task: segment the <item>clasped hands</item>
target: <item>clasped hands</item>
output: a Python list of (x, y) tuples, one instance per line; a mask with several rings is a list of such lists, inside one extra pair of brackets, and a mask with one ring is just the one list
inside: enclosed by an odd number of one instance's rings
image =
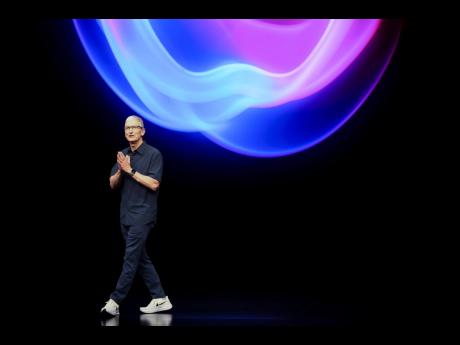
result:
[(124, 172), (127, 173), (131, 173), (132, 168), (130, 162), (130, 157), (129, 155), (125, 155), (121, 152), (118, 152), (117, 155), (117, 162), (119, 170)]

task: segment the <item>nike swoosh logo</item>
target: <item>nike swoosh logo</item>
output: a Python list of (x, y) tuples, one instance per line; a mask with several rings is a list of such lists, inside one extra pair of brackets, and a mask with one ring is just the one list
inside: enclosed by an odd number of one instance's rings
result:
[(161, 303), (157, 303), (156, 306), (159, 306), (166, 303), (166, 301), (165, 301)]

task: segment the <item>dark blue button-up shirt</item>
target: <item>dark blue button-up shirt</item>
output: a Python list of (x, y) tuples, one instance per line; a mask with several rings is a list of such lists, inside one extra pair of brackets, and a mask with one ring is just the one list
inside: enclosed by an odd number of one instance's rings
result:
[[(128, 225), (145, 224), (156, 221), (157, 209), (157, 204), (158, 190), (154, 191), (144, 186), (137, 182), (128, 174), (122, 172), (121, 191), (120, 220), (122, 224)], [(149, 176), (161, 182), (163, 166), (162, 156), (159, 150), (143, 142), (139, 148), (133, 152), (129, 147), (121, 151), (126, 155), (130, 156), (131, 167), (141, 174)], [(117, 163), (112, 167), (111, 175), (114, 175), (118, 169)]]

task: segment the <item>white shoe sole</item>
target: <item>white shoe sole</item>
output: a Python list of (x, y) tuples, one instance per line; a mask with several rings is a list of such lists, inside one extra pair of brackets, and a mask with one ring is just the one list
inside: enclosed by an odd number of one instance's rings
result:
[(150, 310), (146, 308), (142, 307), (140, 309), (141, 312), (146, 314), (150, 314), (158, 312), (172, 309), (172, 304), (170, 303), (165, 303), (164, 305), (160, 305), (160, 306), (155, 308), (154, 310)]
[(101, 309), (101, 313), (105, 312), (106, 313), (113, 316), (119, 315), (119, 311), (115, 311), (114, 313), (107, 311), (105, 307)]

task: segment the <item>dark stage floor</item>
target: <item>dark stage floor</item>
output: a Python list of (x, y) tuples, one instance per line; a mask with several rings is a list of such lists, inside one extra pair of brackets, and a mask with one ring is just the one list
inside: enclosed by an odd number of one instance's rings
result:
[(169, 296), (173, 306), (173, 310), (152, 314), (143, 314), (138, 310), (139, 306), (144, 306), (145, 302), (132, 297), (127, 299), (120, 308), (120, 315), (106, 320), (101, 318), (99, 314), (95, 315), (95, 324), (103, 326), (125, 326), (129, 327), (144, 326), (241, 326), (258, 327), (295, 326), (325, 329), (331, 328), (338, 329), (350, 329), (369, 325), (368, 313), (365, 307), (354, 304), (334, 303), (327, 303), (303, 297), (283, 296), (269, 296), (245, 298), (224, 296), (220, 297), (196, 298), (189, 298)]

